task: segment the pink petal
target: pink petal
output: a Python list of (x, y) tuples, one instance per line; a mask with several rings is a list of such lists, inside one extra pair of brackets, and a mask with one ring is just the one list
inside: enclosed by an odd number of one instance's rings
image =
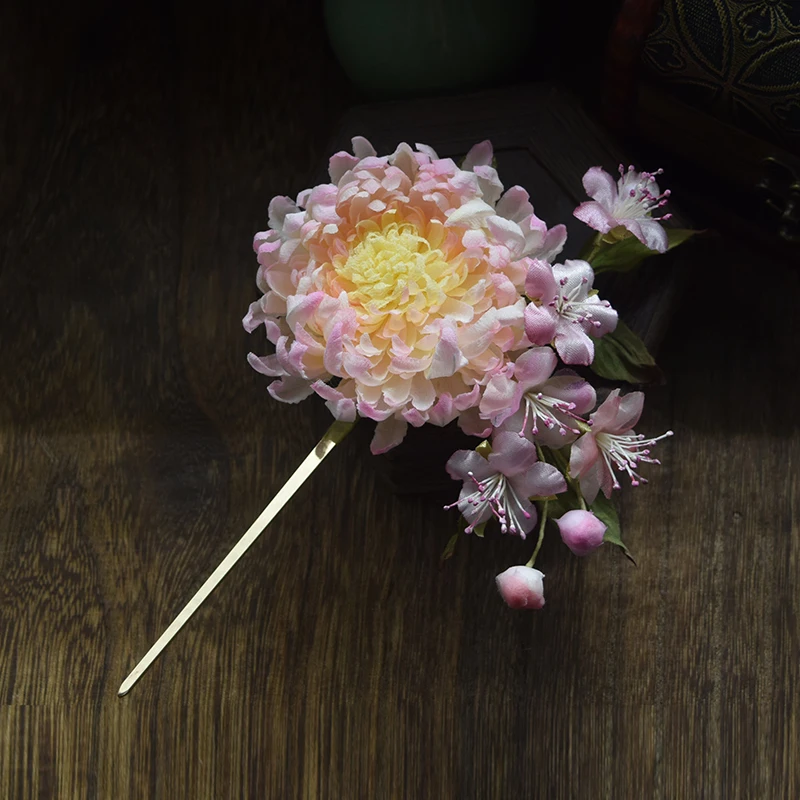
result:
[(537, 461), (537, 454), (535, 445), (526, 439), (509, 431), (499, 431), (492, 437), (492, 452), (488, 458), (489, 463), (496, 472), (500, 472), (508, 477), (517, 476), (530, 470)]
[(493, 377), (488, 384), (483, 394), (479, 407), (481, 416), (491, 420), (492, 424), (497, 427), (514, 414), (519, 407), (521, 394), (521, 389), (518, 384), (502, 374)]
[(369, 382), (370, 375), (373, 365), (367, 358), (345, 348), (341, 362), (342, 370), (347, 376), (355, 378), (363, 383), (370, 385), (375, 385), (381, 381), (375, 380)]
[(457, 173), (458, 169), (452, 158), (441, 158), (432, 162), (433, 171), (436, 176), (445, 177), (451, 177)]
[(548, 261), (553, 261), (557, 255), (561, 253), (566, 242), (567, 236), (567, 231), (566, 226), (562, 224), (558, 224), (548, 230), (545, 235), (542, 243), (540, 252), (536, 254), (531, 254)]
[(262, 374), (272, 377), (286, 376), (286, 372), (280, 364), (276, 355), (271, 355), (260, 357), (251, 352), (247, 356), (248, 362), (253, 369)]
[(608, 304), (598, 299), (597, 296), (591, 296), (586, 302), (585, 310), (591, 313), (592, 317), (592, 322), (600, 322), (599, 327), (592, 324), (588, 325), (589, 332), (593, 337), (598, 338), (616, 329), (618, 322), (618, 312)]
[(444, 393), (439, 396), (435, 405), (428, 411), (429, 421), (438, 426), (443, 427), (453, 421), (458, 414), (458, 410), (454, 408), (451, 395)]
[[(496, 430), (501, 431), (509, 431), (519, 435), (522, 433), (525, 437), (531, 439), (529, 430), (523, 432), (524, 411), (521, 407)], [(530, 428), (529, 423), (526, 427)]]
[(497, 203), (496, 208), (497, 214), (513, 221), (519, 223), (526, 217), (533, 213), (533, 208), (529, 201), (529, 194), (522, 186), (512, 186), (505, 193)]
[[(338, 388), (335, 388), (321, 381), (316, 381), (310, 387), (321, 397), (327, 401), (326, 406), (331, 412), (335, 419), (347, 422), (353, 422), (356, 418), (356, 409), (354, 401), (352, 397), (345, 396)], [(339, 386), (348, 386), (351, 390), (353, 387), (352, 382), (344, 382)]]
[(558, 323), (554, 340), (555, 347), (559, 356), (565, 364), (587, 366), (592, 363), (594, 356), (594, 345), (592, 341), (583, 329), (579, 323), (563, 320)]
[(620, 399), (620, 389), (613, 389), (594, 413), (590, 417), (594, 433), (603, 432), (608, 432), (610, 426), (615, 426), (615, 421), (619, 411)]
[(490, 166), (484, 166), (476, 165), (474, 168), (474, 173), (477, 177), (479, 186), (483, 199), (488, 203), (494, 206), (502, 194), (504, 188), (496, 170)]
[(358, 414), (363, 417), (369, 419), (379, 422), (386, 420), (395, 413), (393, 409), (379, 409), (375, 407), (375, 405), (364, 400), (359, 400), (357, 406)]
[(436, 399), (436, 394), (435, 389), (431, 381), (426, 378), (420, 373), (416, 373), (412, 379), (411, 399), (413, 407), (418, 411), (425, 412), (429, 410), (433, 405)]
[(639, 223), (641, 234), (640, 240), (650, 249), (662, 253), (667, 251), (669, 245), (667, 233), (660, 223), (655, 220), (649, 219), (640, 219)]
[(632, 392), (620, 397), (620, 389), (615, 389), (591, 417), (594, 430), (619, 435), (627, 433), (637, 424), (643, 410), (644, 396), (643, 392)]
[(247, 313), (242, 320), (243, 327), (248, 333), (252, 333), (260, 325), (266, 320), (266, 314), (263, 312), (260, 301), (251, 302)]
[(433, 161), (439, 160), (439, 156), (434, 149), (427, 145), (422, 143), (415, 143), (415, 147), (419, 152), (424, 154)]
[(384, 398), (389, 405), (396, 407), (404, 405), (409, 398), (411, 390), (411, 379), (402, 377), (398, 375), (394, 375), (385, 381), (382, 387)]
[(400, 444), (404, 438), (409, 424), (405, 420), (392, 417), (377, 424), (373, 438), (371, 442), (370, 449), (373, 455), (377, 455), (382, 454)]
[(468, 435), (484, 438), (488, 437), (492, 431), (492, 426), (480, 418), (477, 407), (471, 407), (460, 413), (458, 419), (459, 427)]
[(593, 409), (596, 403), (596, 393), (594, 387), (587, 381), (581, 378), (571, 370), (565, 369), (555, 373), (542, 389), (545, 394), (575, 405), (573, 412), (578, 415), (584, 415)]
[(459, 332), (459, 342), (464, 356), (468, 359), (474, 358), (483, 353), (492, 342), (501, 325), (498, 315), (498, 309), (493, 307), (485, 313), (469, 326), (462, 327)]
[[(543, 462), (537, 462), (524, 472), (514, 476), (510, 480), (513, 488), (518, 495), (528, 498), (536, 496), (548, 496), (566, 491), (567, 487), (564, 475), (554, 466)], [(522, 441), (527, 441), (514, 434), (510, 433), (506, 435), (514, 436)]]
[(523, 251), (525, 242), (522, 232), (518, 224), (496, 214), (486, 217), (485, 224), (497, 242), (504, 245), (516, 256), (521, 255)]
[(428, 420), (427, 415), (420, 411), (416, 408), (412, 407), (413, 408), (406, 408), (402, 413), (402, 417), (414, 427), (422, 427)]
[(612, 433), (621, 434), (629, 432), (638, 423), (643, 409), (644, 399), (644, 392), (637, 391), (629, 393), (621, 397), (618, 411), (614, 427), (608, 430)]
[[(609, 466), (603, 461), (598, 461), (594, 469), (599, 473), (600, 481), (600, 487), (605, 497), (610, 499), (613, 493), (614, 485), (614, 477)], [(587, 502), (592, 502), (592, 500)]]
[(268, 318), (264, 322), (264, 326), (266, 330), (267, 339), (275, 345), (283, 333), (279, 325), (273, 320)]
[(276, 196), (270, 202), (268, 211), (269, 221), (269, 226), (278, 232), (282, 231), (285, 218), (288, 214), (299, 211), (297, 207), (290, 197), (283, 196)]
[[(592, 286), (594, 278), (594, 273), (589, 262), (577, 259), (568, 259), (562, 264), (553, 265), (553, 275), (559, 287), (559, 293), (565, 295), (571, 294), (575, 300), (582, 301), (586, 298)], [(578, 293), (572, 294), (574, 289), (578, 289)]]
[(475, 311), (473, 306), (469, 304), (450, 297), (448, 297), (441, 305), (439, 311), (445, 317), (455, 322), (468, 323), (472, 321), (475, 315)]
[(592, 201), (586, 201), (578, 206), (573, 212), (574, 216), (595, 230), (602, 233), (606, 233), (619, 224), (599, 203)]
[(427, 373), (427, 378), (434, 379), (452, 376), (458, 370), (467, 364), (467, 360), (463, 356), (458, 345), (455, 329), (450, 325), (443, 325), (441, 329), (441, 336), (434, 350), (432, 361)]
[(571, 475), (575, 477), (580, 477), (586, 473), (601, 457), (594, 433), (585, 433), (572, 445), (570, 453), (570, 463), (569, 470)]
[(403, 142), (398, 145), (395, 151), (389, 158), (389, 163), (403, 171), (408, 177), (412, 181), (416, 178), (418, 167), (417, 161), (411, 148), (407, 143)]
[(342, 377), (342, 364), (344, 347), (343, 322), (336, 322), (329, 334), (325, 347), (324, 360), (325, 369), (332, 375)]
[(356, 136), (351, 139), (354, 154), (359, 159), (363, 159), (369, 157), (374, 157), (377, 155), (375, 149), (367, 139), (361, 136)]
[(299, 377), (291, 376), (286, 376), (269, 384), (268, 389), (269, 394), (275, 399), (283, 402), (292, 403), (297, 403), (315, 393), (311, 387), (311, 381)]
[(550, 378), (557, 363), (556, 355), (550, 347), (532, 347), (517, 358), (514, 367), (514, 376), (525, 390), (542, 385)]
[(481, 165), (491, 165), (493, 157), (493, 148), (490, 140), (485, 140), (472, 147), (466, 156), (462, 165), (462, 169), (467, 170), (472, 170), (474, 166)]
[(480, 398), (480, 386), (476, 383), (470, 391), (456, 395), (453, 401), (454, 406), (457, 410), (461, 411), (478, 406)]
[(480, 255), (481, 250), (488, 245), (488, 241), (486, 237), (486, 233), (482, 230), (476, 229), (469, 229), (464, 232), (462, 239), (462, 244), (466, 250), (473, 250), (480, 251), (475, 255)]
[(467, 484), (472, 483), (470, 473), (479, 480), (483, 480), (496, 474), (496, 470), (491, 467), (486, 459), (474, 450), (459, 450), (454, 453), (448, 461), (445, 468), (452, 479), (463, 481)]
[(298, 326), (304, 327), (313, 316), (319, 307), (326, 295), (322, 292), (312, 292), (311, 294), (305, 295), (292, 295), (287, 298), (286, 303), (286, 322), (293, 331)]
[(596, 166), (589, 169), (582, 178), (583, 185), (589, 197), (596, 201), (607, 209), (612, 209), (618, 198), (617, 182), (610, 174), (600, 167)]
[[(332, 156), (329, 162), (329, 175), (332, 183), (338, 184), (343, 175), (348, 171), (354, 168), (359, 162), (358, 158), (344, 151), (340, 151)], [(308, 198), (307, 196), (303, 205), (307, 204)]]
[(544, 304), (548, 303), (556, 297), (557, 293), (557, 285), (553, 273), (552, 267), (545, 261), (538, 259), (533, 259), (530, 264), (526, 278), (525, 287), (526, 294), (532, 299), (541, 300)]
[(494, 208), (480, 199), (474, 199), (465, 203), (451, 212), (445, 224), (448, 226), (458, 225), (476, 229), (482, 227), (486, 218), (495, 214)]
[(525, 328), (525, 332), (529, 340), (536, 345), (545, 345), (551, 342), (556, 332), (556, 324), (557, 318), (555, 312), (547, 306), (538, 306), (531, 302), (526, 308), (524, 314)]
[(338, 198), (338, 187), (333, 184), (321, 184), (313, 188), (309, 197), (307, 205), (307, 212), (302, 213), (302, 218), (298, 219), (301, 224), (305, 217), (305, 213), (309, 214), (313, 219), (323, 224), (330, 223), (339, 223), (343, 221), (336, 211), (336, 205)]

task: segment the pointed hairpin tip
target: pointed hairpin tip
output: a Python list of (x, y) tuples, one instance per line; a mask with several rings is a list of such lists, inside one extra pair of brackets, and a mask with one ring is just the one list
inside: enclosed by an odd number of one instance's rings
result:
[(121, 697), (128, 693), (133, 686), (197, 609), (231, 569), (332, 449), (341, 442), (354, 426), (355, 422), (336, 421), (330, 427), (321, 440), (295, 471), (269, 504), (162, 634), (120, 686), (117, 695)]
[(141, 662), (134, 669), (125, 679), (120, 686), (118, 690), (118, 696), (121, 697), (127, 694), (137, 681), (144, 671), (141, 667)]

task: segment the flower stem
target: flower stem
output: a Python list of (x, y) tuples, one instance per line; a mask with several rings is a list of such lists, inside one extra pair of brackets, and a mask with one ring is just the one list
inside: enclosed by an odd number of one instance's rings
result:
[(533, 553), (526, 565), (528, 567), (533, 567), (537, 556), (543, 542), (544, 532), (547, 520), (548, 505), (549, 501), (545, 500), (542, 507), (539, 529), (539, 534), (537, 543)]
[(604, 247), (603, 234), (598, 231), (584, 247), (580, 253), (579, 258), (590, 263), (599, 253)]
[[(569, 474), (569, 463), (562, 453), (552, 448), (548, 448), (556, 467), (561, 471), (565, 478), (569, 487), (575, 492), (582, 510), (588, 510), (581, 491), (579, 482)], [(542, 452), (540, 450), (540, 460), (544, 460)]]

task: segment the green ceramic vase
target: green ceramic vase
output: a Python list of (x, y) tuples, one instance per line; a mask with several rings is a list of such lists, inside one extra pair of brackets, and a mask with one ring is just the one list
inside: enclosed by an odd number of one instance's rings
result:
[(535, 8), (534, 0), (361, 0), (325, 0), (326, 25), (333, 50), (351, 80), (368, 94), (378, 97), (394, 97), (435, 93), (447, 90), (477, 88), (514, 75), (532, 55)]

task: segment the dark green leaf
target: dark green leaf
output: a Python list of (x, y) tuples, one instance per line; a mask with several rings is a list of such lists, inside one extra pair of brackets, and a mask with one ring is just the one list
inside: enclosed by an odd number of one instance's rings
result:
[(616, 329), (612, 332), (595, 341), (595, 356), (590, 368), (598, 375), (607, 379), (624, 381), (635, 384), (642, 383), (655, 383), (663, 381), (663, 375), (642, 340), (620, 319)]
[(461, 534), (461, 531), (456, 531), (451, 537), (443, 551), (440, 558), (440, 566), (443, 566), (445, 562), (453, 556), (456, 544)]
[[(602, 247), (591, 260), (591, 264), (595, 273), (599, 273), (611, 271), (625, 272), (636, 268), (647, 258), (659, 254), (655, 251), (651, 250), (631, 235), (610, 245)], [(687, 229), (667, 229), (668, 251), (686, 241), (698, 232)]]
[(604, 535), (604, 541), (614, 544), (621, 548), (627, 557), (635, 564), (636, 562), (627, 547), (622, 540), (619, 519), (617, 512), (612, 502), (601, 493), (599, 493), (594, 501), (590, 506), (591, 511), (608, 527)]

